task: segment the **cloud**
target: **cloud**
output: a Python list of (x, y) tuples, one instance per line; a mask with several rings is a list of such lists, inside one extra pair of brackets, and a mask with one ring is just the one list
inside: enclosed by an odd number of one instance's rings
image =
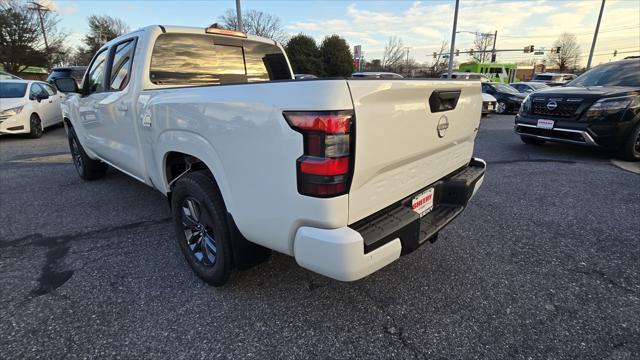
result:
[(66, 5), (62, 7), (61, 12), (66, 15), (70, 15), (75, 13), (79, 10), (78, 7), (74, 4), (69, 4), (71, 5)]
[[(394, 2), (392, 7), (373, 6), (371, 2), (361, 2), (345, 5), (342, 16), (327, 19), (319, 15), (288, 24), (287, 31), (293, 34), (302, 32), (314, 37), (319, 41), (326, 35), (337, 34), (344, 36), (351, 45), (361, 44), (368, 59), (380, 58), (388, 37), (395, 36), (401, 37), (405, 45), (412, 48), (411, 55), (420, 63), (430, 61), (430, 54), (439, 49), (442, 40), (450, 40), (453, 15), (453, 2), (443, 3), (415, 1), (411, 3), (403, 2)], [(498, 31), (497, 44), (498, 49), (520, 49), (527, 45), (534, 45), (538, 48), (550, 48), (554, 40), (564, 31), (576, 34), (584, 55), (582, 60), (585, 64), (599, 8), (601, 2), (576, 0), (568, 1), (546, 0), (518, 1), (477, 0), (460, 2), (458, 30), (488, 32)], [(628, 47), (640, 49), (640, 2), (610, 0), (606, 2), (596, 53), (611, 51), (616, 47)], [(456, 48), (462, 50), (471, 48), (474, 36), (467, 33), (457, 35)], [(498, 58), (510, 61), (517, 61), (531, 58), (531, 54), (511, 52), (498, 54)], [(467, 57), (461, 56), (457, 61), (466, 61)]]

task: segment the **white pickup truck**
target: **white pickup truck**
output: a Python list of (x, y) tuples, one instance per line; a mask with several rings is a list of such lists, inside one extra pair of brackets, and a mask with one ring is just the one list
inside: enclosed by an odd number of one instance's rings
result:
[(169, 198), (179, 247), (196, 273), (210, 285), (223, 285), (233, 269), (243, 269), (265, 260), (274, 250), (294, 257), (298, 265), (337, 280), (350, 281), (365, 277), (429, 241), (435, 241), (439, 231), (462, 212), (483, 181), (486, 163), (472, 156), (482, 108), (481, 88), (479, 81), (386, 79), (331, 79), (295, 80), (283, 48), (272, 40), (214, 27), (206, 29), (154, 25), (132, 32), (106, 43), (92, 60), (80, 87), (71, 79), (56, 79), (58, 89), (70, 93), (62, 108), (74, 164), (81, 178), (90, 180), (102, 177), (110, 166), (160, 191)]

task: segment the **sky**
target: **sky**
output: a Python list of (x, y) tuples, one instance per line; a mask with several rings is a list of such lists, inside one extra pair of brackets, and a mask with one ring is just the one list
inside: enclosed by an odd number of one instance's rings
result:
[[(450, 41), (455, 0), (413, 1), (312, 1), (308, 0), (270, 1), (241, 0), (242, 10), (257, 9), (276, 15), (281, 19), (285, 31), (291, 35), (302, 33), (309, 35), (320, 41), (327, 35), (337, 34), (345, 38), (351, 47), (361, 45), (367, 60), (381, 57), (389, 36), (398, 36), (410, 50), (410, 56), (420, 63), (431, 63), (433, 51), (438, 51), (443, 40)], [(458, 31), (478, 32), (498, 32), (496, 48), (501, 49), (519, 49), (532, 44), (536, 49), (551, 48), (553, 42), (563, 31), (576, 34), (581, 50), (580, 64), (586, 64), (601, 2), (600, 0), (522, 0), (518, 1), (498, 0), (460, 0)], [(83, 34), (88, 31), (86, 18), (92, 14), (115, 16), (125, 21), (132, 30), (151, 24), (180, 25), (205, 27), (219, 20), (219, 16), (229, 9), (235, 9), (235, 0), (194, 1), (40, 0), (56, 11), (61, 21), (60, 26), (69, 33), (70, 46), (80, 45)], [(594, 54), (594, 65), (632, 55), (640, 55), (640, 0), (607, 0)], [(498, 61), (505, 62), (527, 61), (534, 56), (523, 52), (498, 53)], [(457, 35), (456, 48), (464, 51), (472, 48), (473, 34), (463, 32)], [(469, 60), (464, 54), (455, 59), (462, 62)], [(614, 50), (618, 50), (618, 57), (613, 57)]]

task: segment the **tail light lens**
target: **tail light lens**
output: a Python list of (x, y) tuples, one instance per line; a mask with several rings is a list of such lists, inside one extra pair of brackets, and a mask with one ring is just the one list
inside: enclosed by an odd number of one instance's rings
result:
[(290, 126), (296, 131), (300, 132), (303, 136), (304, 147), (302, 156), (297, 159), (297, 174), (298, 192), (303, 195), (318, 197), (333, 197), (348, 193), (353, 167), (353, 152), (351, 145), (354, 135), (353, 131), (354, 121), (352, 111), (327, 111), (325, 112), (284, 112), (284, 116)]

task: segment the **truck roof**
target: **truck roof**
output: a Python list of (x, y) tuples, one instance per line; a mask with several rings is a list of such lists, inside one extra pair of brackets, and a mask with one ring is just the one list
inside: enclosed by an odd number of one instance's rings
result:
[[(206, 27), (194, 27), (170, 25), (161, 25), (157, 24), (155, 25), (149, 25), (130, 32), (122, 35), (108, 42), (107, 44), (115, 43), (135, 33), (142, 32), (148, 32), (160, 28), (163, 32), (170, 33), (195, 34), (205, 35), (220, 36), (233, 38), (236, 36), (221, 34), (210, 34), (205, 32)], [(247, 40), (271, 44), (278, 44), (275, 40), (250, 34), (246, 34), (246, 38)]]

